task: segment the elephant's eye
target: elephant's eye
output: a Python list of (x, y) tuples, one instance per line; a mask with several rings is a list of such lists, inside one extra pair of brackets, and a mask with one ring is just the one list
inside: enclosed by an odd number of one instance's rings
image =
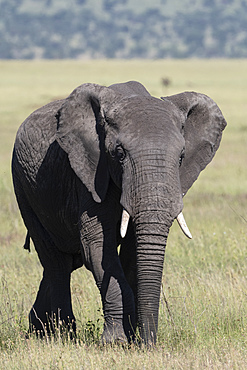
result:
[(124, 148), (120, 145), (118, 145), (116, 146), (115, 155), (116, 159), (120, 162), (121, 162), (125, 159), (126, 155)]
[(185, 155), (185, 150), (183, 149), (180, 155), (179, 162), (179, 168), (182, 164), (182, 162)]
[(124, 149), (121, 144), (118, 144), (114, 149), (112, 144), (110, 144), (109, 148), (109, 152), (112, 158), (120, 162), (122, 162), (125, 158), (126, 154)]

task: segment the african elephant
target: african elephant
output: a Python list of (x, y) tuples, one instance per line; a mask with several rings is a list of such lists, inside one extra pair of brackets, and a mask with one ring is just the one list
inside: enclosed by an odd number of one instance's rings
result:
[(134, 340), (137, 326), (143, 343), (151, 346), (156, 342), (160, 293), (164, 256), (169, 229), (176, 217), (186, 235), (191, 237), (182, 215), (183, 197), (202, 171), (211, 160), (219, 146), (226, 122), (216, 103), (205, 95), (193, 92), (186, 92), (159, 99), (151, 96), (144, 86), (137, 82), (132, 81), (107, 87), (87, 83), (76, 88), (66, 99), (53, 102), (35, 111), (23, 122), (18, 131), (13, 151), (12, 170), (14, 187), (21, 214), (27, 229), (27, 235), (24, 247), (29, 250), (31, 237), (43, 268), (43, 276), (35, 302), (29, 314), (30, 328), (43, 333), (45, 328), (51, 330), (55, 318), (71, 329), (76, 330), (76, 323), (71, 303), (70, 279), (72, 271), (83, 265), (91, 271), (101, 295), (104, 315), (104, 327), (102, 339), (105, 344), (114, 341), (124, 342)]

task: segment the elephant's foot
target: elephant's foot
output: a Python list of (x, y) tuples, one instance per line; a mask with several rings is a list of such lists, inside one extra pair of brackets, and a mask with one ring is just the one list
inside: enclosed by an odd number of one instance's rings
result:
[(40, 315), (37, 311), (35, 307), (32, 307), (32, 308), (29, 314), (29, 328), (28, 333), (30, 334), (34, 333), (35, 334), (37, 338), (41, 338), (41, 339), (50, 335), (51, 331), (51, 324), (49, 318), (50, 315), (47, 311), (44, 315)]
[(72, 318), (68, 317), (65, 319), (61, 318), (57, 319), (54, 314), (53, 317), (53, 332), (55, 335), (61, 335), (68, 339), (73, 340), (76, 338), (76, 321), (74, 317)]
[(115, 324), (109, 325), (104, 324), (104, 330), (102, 336), (102, 344), (114, 344), (112, 343), (120, 344), (125, 345), (123, 344), (128, 344), (128, 340), (127, 336), (126, 336), (122, 325), (114, 323)]
[(132, 329), (127, 332), (126, 333), (124, 329), (122, 323), (118, 323), (114, 322), (110, 324), (111, 325), (105, 323), (104, 326), (104, 330), (102, 336), (102, 344), (116, 344), (127, 345), (134, 342), (135, 340), (135, 335), (133, 329)]
[(76, 337), (76, 322), (74, 317), (72, 318), (67, 317), (66, 319), (60, 318), (53, 314), (47, 313), (43, 315), (38, 314), (34, 307), (30, 310), (29, 319), (29, 334), (35, 333), (37, 337), (43, 339), (51, 336), (52, 335), (65, 335), (72, 340)]

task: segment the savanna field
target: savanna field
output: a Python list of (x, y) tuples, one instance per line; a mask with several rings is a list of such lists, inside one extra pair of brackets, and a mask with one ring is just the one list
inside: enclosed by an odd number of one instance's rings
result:
[[(246, 76), (247, 60), (215, 60), (99, 61), (0, 61), (0, 252), (0, 369), (192, 369), (212, 368), (217, 369), (247, 369), (247, 169), (247, 80)], [(184, 215), (194, 238), (188, 241), (175, 223), (171, 229), (166, 250), (160, 308), (158, 340), (156, 348), (148, 350), (134, 346), (127, 348), (116, 346), (101, 347), (100, 340), (103, 323), (100, 297), (91, 274), (84, 267), (72, 273), (72, 293), (74, 312), (77, 319), (78, 337), (74, 343), (61, 336), (41, 341), (32, 336), (27, 339), (28, 313), (34, 301), (42, 274), (42, 269), (33, 246), (30, 254), (22, 248), (25, 240), (25, 230), (13, 193), (10, 168), (12, 150), (16, 132), (23, 120), (35, 109), (53, 100), (68, 96), (73, 89), (82, 83), (91, 82), (106, 85), (135, 79), (144, 84), (151, 94), (158, 97), (186, 91), (196, 91), (209, 95), (220, 107), (228, 123), (219, 149), (213, 161), (202, 173), (184, 199)], [(161, 79), (167, 79), (168, 84), (164, 85)]]

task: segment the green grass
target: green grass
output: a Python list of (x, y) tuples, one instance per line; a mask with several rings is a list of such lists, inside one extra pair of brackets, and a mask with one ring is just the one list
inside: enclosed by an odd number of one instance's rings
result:
[[(0, 128), (0, 245), (1, 249), (0, 266), (0, 368), (20, 369), (24, 368), (81, 369), (113, 369), (222, 368), (241, 369), (247, 367), (247, 220), (246, 212), (247, 194), (246, 152), (247, 144), (246, 102), (247, 90), (246, 70), (247, 60), (225, 60), (107, 61), (0, 61)], [(202, 174), (184, 200), (184, 214), (193, 236), (191, 241), (185, 239), (176, 225), (172, 227), (167, 246), (161, 298), (158, 340), (157, 348), (151, 351), (134, 347), (129, 349), (115, 346), (104, 348), (98, 345), (103, 322), (100, 298), (91, 274), (83, 268), (73, 273), (72, 288), (74, 310), (77, 318), (78, 336), (76, 343), (71, 343), (59, 337), (48, 342), (26, 337), (29, 310), (35, 298), (42, 272), (38, 259), (34, 250), (29, 254), (22, 249), (25, 232), (13, 194), (10, 172), (11, 154), (16, 131), (21, 122), (36, 108), (52, 100), (66, 96), (77, 86), (85, 82), (93, 82), (107, 85), (132, 79), (140, 80), (154, 96), (162, 96), (189, 90), (205, 93), (217, 102), (229, 124), (224, 133), (221, 146), (214, 160)], [(171, 79), (171, 85), (166, 88), (160, 83), (163, 76)]]

